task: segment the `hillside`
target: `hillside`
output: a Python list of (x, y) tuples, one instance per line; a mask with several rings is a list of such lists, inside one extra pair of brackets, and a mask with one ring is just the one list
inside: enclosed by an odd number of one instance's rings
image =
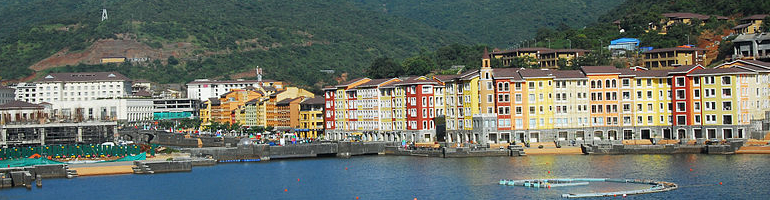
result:
[[(239, 77), (257, 66), (265, 68), (265, 78), (287, 80), (296, 84), (309, 86), (347, 73), (351, 77), (363, 76), (366, 68), (376, 57), (405, 58), (452, 44), (467, 44), (485, 43), (500, 47), (531, 37), (538, 27), (554, 27), (563, 23), (576, 27), (592, 22), (597, 16), (620, 2), (615, 0), (559, 1), (514, 1), (492, 0), (472, 1), (466, 0), (444, 1), (387, 1), (383, 9), (383, 1), (369, 0), (289, 1), (267, 0), (219, 0), (214, 3), (203, 0), (116, 0), (94, 1), (58, 0), (0, 0), (0, 7), (0, 60), (0, 76), (4, 79), (20, 79), (36, 72), (59, 71), (92, 71), (117, 70), (133, 78), (142, 78), (164, 83), (189, 81), (196, 78)], [(102, 57), (124, 57), (138, 62), (119, 64), (99, 64)], [(334, 69), (337, 73), (329, 75), (316, 73), (321, 69)], [(109, 20), (100, 21), (102, 7), (107, 9)], [(439, 63), (445, 65), (463, 63)]]
[[(150, 53), (138, 54), (138, 58), (150, 58), (147, 62), (128, 65), (93, 65), (93, 60), (77, 60), (78, 65), (51, 69), (55, 71), (90, 71), (114, 69), (127, 74), (132, 78), (144, 78), (161, 82), (184, 82), (196, 78), (215, 77), (250, 70), (257, 66), (264, 67), (267, 78), (287, 80), (302, 85), (310, 85), (327, 77), (316, 76), (319, 69), (332, 69), (357, 75), (363, 74), (361, 68), (368, 65), (377, 56), (406, 57), (423, 48), (432, 49), (452, 43), (469, 43), (468, 39), (463, 35), (447, 33), (412, 20), (378, 13), (359, 8), (344, 0), (318, 1), (305, 0), (287, 1), (268, 0), (258, 1), (234, 0), (222, 0), (214, 4), (204, 0), (108, 0), (104, 5), (86, 4), (72, 0), (59, 1), (41, 0), (13, 1), (22, 8), (39, 6), (38, 9), (5, 9), (0, 17), (39, 16), (29, 22), (40, 21), (36, 25), (12, 27), (1, 31), (12, 32), (0, 40), (0, 66), (7, 66), (0, 73), (3, 78), (20, 78), (31, 74), (29, 67), (51, 56), (67, 58), (83, 58), (126, 56), (120, 49), (113, 52), (93, 52), (94, 44), (102, 44), (111, 40), (130, 40), (142, 43), (137, 49), (151, 48)], [(100, 21), (102, 7), (107, 8), (109, 20)], [(46, 9), (50, 7), (64, 7), (70, 10)], [(179, 46), (190, 46), (193, 50), (184, 49), (180, 50)], [(66, 17), (55, 19), (47, 16), (60, 16)], [(62, 64), (72, 64), (70, 60)]]
[(354, 0), (359, 4), (368, 9), (395, 16), (400, 16), (419, 21), (444, 31), (461, 33), (468, 36), (473, 42), (487, 44), (498, 47), (505, 48), (519, 43), (523, 40), (531, 39), (539, 28), (556, 28), (563, 25), (574, 28), (580, 28), (596, 22), (597, 18), (621, 4), (624, 0), (518, 0), (514, 1), (508, 0), (370, 0)]

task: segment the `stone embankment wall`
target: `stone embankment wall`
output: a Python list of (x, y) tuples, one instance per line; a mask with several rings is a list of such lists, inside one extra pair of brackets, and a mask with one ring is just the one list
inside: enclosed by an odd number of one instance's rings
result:
[(287, 158), (316, 157), (321, 156), (333, 156), (346, 157), (360, 155), (366, 155), (383, 153), (386, 146), (392, 146), (396, 144), (392, 142), (373, 142), (369, 143), (353, 142), (328, 142), (326, 143), (296, 144), (281, 146), (271, 146), (263, 144), (253, 145), (238, 145), (238, 147), (193, 148), (184, 150), (190, 152), (191, 156), (200, 157), (210, 157), (217, 160), (265, 160)]
[(679, 154), (694, 153), (717, 154), (733, 154), (742, 146), (745, 141), (741, 140), (730, 140), (726, 144), (710, 145), (706, 145), (702, 144), (696, 145), (671, 144), (661, 145), (626, 145), (609, 143), (593, 144), (582, 144), (581, 148), (584, 154), (664, 154)]

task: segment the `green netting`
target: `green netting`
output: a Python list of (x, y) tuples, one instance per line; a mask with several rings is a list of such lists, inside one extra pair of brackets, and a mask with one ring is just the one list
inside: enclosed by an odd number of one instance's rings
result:
[(29, 158), (19, 158), (21, 159), (16, 159), (0, 160), (0, 167), (21, 167), (38, 165), (57, 164), (63, 164), (65, 163), (51, 160), (44, 158), (39, 158), (35, 159)]
[(146, 160), (146, 152), (142, 152), (141, 154), (132, 156), (127, 156), (119, 159), (108, 161), (101, 161), (104, 162), (114, 162), (129, 161), (142, 160)]
[[(20, 158), (18, 159), (14, 159), (0, 160), (0, 168), (7, 167), (21, 167), (38, 165), (57, 164), (68, 164), (68, 163), (51, 160), (44, 158), (39, 158), (35, 159), (29, 158)], [(122, 158), (114, 160), (94, 162), (94, 163), (113, 162), (129, 161), (142, 160), (146, 160), (146, 153), (143, 152), (137, 155), (130, 156), (126, 156)]]

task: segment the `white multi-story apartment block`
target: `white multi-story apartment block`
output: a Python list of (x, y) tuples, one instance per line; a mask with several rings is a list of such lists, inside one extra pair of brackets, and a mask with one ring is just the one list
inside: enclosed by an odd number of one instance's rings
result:
[(36, 98), (37, 94), (36, 90), (35, 83), (27, 83), (21, 82), (23, 83), (19, 83), (9, 86), (15, 90), (14, 95), (15, 93), (15, 99), (19, 101), (22, 101), (30, 103), (39, 103)]
[(223, 81), (204, 79), (197, 79), (187, 84), (187, 98), (196, 99), (203, 101), (213, 97), (217, 97), (228, 92), (233, 89), (242, 89), (247, 87), (262, 88), (267, 91), (278, 91), (283, 90), (283, 82), (272, 80), (264, 80), (260, 81), (256, 80), (246, 80), (240, 79), (232, 81)]
[[(99, 99), (114, 98), (122, 97), (131, 95), (131, 80), (119, 73), (115, 72), (90, 72), (86, 73), (51, 73), (40, 80), (36, 81), (36, 93), (31, 96), (38, 100), (31, 102), (49, 102), (53, 104), (86, 101)], [(19, 88), (17, 88), (17, 99), (18, 93)]]

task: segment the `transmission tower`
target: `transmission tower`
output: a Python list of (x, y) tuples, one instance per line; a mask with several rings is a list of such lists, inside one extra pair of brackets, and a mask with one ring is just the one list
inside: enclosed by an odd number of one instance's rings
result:
[(104, 21), (108, 19), (107, 11), (106, 9), (102, 9), (102, 16), (101, 21)]

